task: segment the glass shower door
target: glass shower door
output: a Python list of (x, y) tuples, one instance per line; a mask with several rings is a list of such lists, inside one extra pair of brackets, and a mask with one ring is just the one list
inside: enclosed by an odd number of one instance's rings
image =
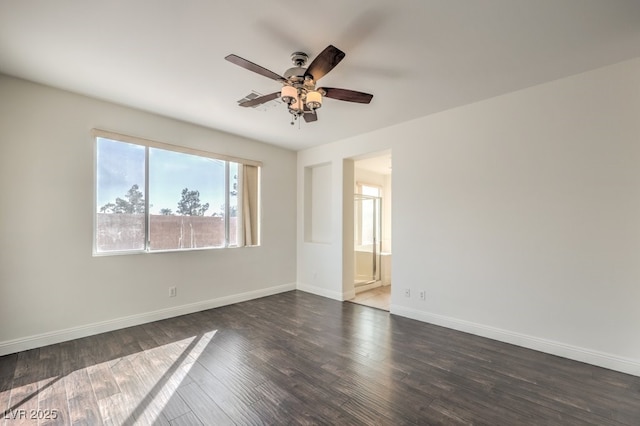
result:
[(355, 249), (355, 286), (364, 285), (372, 283), (380, 280), (380, 267), (381, 261), (380, 257), (381, 247), (381, 198), (375, 196), (359, 194), (355, 194), (354, 202), (355, 220), (355, 239), (354, 243)]

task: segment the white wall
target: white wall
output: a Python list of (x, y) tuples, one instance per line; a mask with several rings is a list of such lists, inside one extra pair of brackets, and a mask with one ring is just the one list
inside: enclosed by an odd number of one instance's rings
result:
[(309, 203), (305, 208), (306, 220), (309, 220), (310, 234), (306, 240), (317, 243), (326, 243), (331, 241), (331, 168), (330, 163), (309, 168), (305, 174), (305, 179), (309, 179), (309, 184), (307, 187), (310, 191)]
[[(333, 162), (335, 175), (342, 175), (341, 159), (392, 148), (393, 159), (393, 264), (392, 313), (423, 320), (627, 372), (640, 375), (640, 342), (638, 338), (640, 287), (640, 58), (437, 114), (364, 135), (298, 153), (298, 170), (312, 163)], [(332, 264), (341, 248), (342, 228), (334, 226), (334, 242), (312, 266), (333, 271), (340, 268)], [(299, 281), (305, 284), (310, 251), (299, 241)], [(427, 290), (427, 302), (403, 296), (406, 287), (416, 296), (421, 289)], [(337, 272), (324, 282), (331, 283), (342, 278)], [(334, 180), (334, 191), (342, 191), (341, 183)]]
[[(211, 307), (295, 288), (296, 256), (296, 156), (294, 152), (200, 127), (0, 75), (0, 354), (124, 326)], [(90, 133), (92, 127), (239, 157), (263, 161), (262, 178), (262, 246), (253, 248), (92, 257), (93, 143)], [(168, 298), (168, 287), (178, 286), (178, 297)]]
[[(356, 160), (355, 165), (355, 181), (356, 185), (362, 183), (377, 186), (384, 190), (385, 180), (385, 175), (373, 172), (369, 170), (362, 169), (358, 167), (358, 163)], [(354, 185), (354, 192), (356, 188)]]

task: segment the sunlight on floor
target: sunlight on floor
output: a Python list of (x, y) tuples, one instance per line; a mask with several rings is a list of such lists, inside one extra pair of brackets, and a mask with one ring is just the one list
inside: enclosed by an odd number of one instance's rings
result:
[(19, 385), (0, 393), (0, 399), (7, 402), (3, 418), (12, 424), (36, 424), (49, 421), (65, 421), (66, 413), (54, 408), (62, 402), (56, 395), (67, 395), (70, 404), (76, 403), (82, 406), (88, 381), (95, 394), (102, 421), (106, 424), (154, 424), (163, 411), (180, 411), (177, 390), (189, 381), (187, 375), (193, 365), (210, 343), (217, 331), (217, 330), (166, 344), (75, 370), (66, 375), (50, 377), (34, 382)]
[[(120, 392), (100, 401), (100, 409), (103, 419), (107, 424), (112, 419), (116, 425), (121, 420), (112, 416), (116, 412), (118, 417), (129, 414), (123, 424), (131, 424), (135, 420), (144, 423), (153, 424), (162, 411), (165, 410), (175, 396), (178, 387), (184, 384), (184, 380), (193, 364), (199, 357), (215, 335), (216, 330), (203, 335), (182, 340), (119, 359), (110, 367), (114, 372), (120, 370), (118, 376), (122, 377), (135, 371), (142, 373), (138, 375), (144, 379), (141, 387), (138, 379), (126, 380), (119, 384)], [(127, 409), (123, 411), (123, 405), (128, 405)]]

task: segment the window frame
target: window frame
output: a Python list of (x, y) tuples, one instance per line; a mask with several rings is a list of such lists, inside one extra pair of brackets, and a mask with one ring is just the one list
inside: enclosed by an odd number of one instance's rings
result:
[[(251, 245), (246, 245), (240, 241), (240, 234), (237, 230), (243, 219), (240, 215), (242, 211), (241, 200), (241, 182), (243, 171), (243, 166), (253, 166), (258, 168), (257, 180), (258, 194), (258, 200), (260, 200), (261, 176), (262, 161), (253, 160), (176, 145), (99, 129), (92, 129), (91, 136), (93, 147), (93, 221), (92, 255), (97, 257), (102, 256), (162, 253), (207, 250), (217, 250), (231, 248), (260, 246), (261, 209), (258, 205), (257, 223), (258, 231), (258, 242)], [(150, 232), (149, 167), (149, 156), (150, 148), (159, 149), (223, 161), (225, 162), (225, 180), (224, 184), (225, 200), (225, 219), (224, 228), (225, 240), (223, 246), (213, 247), (180, 248), (172, 249), (152, 250), (150, 244)], [(145, 182), (144, 186), (145, 196), (144, 231), (145, 235), (144, 248), (139, 249), (104, 251), (99, 251), (97, 246), (98, 182), (98, 138), (136, 145), (145, 147), (145, 157), (144, 172)], [(231, 171), (230, 162), (237, 163), (238, 185), (238, 195), (236, 239), (236, 244), (229, 244), (230, 238), (230, 207)]]

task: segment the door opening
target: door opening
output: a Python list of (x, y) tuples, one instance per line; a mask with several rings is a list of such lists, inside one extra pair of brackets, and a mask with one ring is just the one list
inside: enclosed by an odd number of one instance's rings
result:
[(353, 234), (354, 243), (353, 260), (353, 292), (356, 296), (349, 301), (386, 310), (390, 310), (391, 288), (391, 154), (388, 152), (378, 156), (355, 160), (353, 164), (354, 175), (353, 180), (354, 187)]

